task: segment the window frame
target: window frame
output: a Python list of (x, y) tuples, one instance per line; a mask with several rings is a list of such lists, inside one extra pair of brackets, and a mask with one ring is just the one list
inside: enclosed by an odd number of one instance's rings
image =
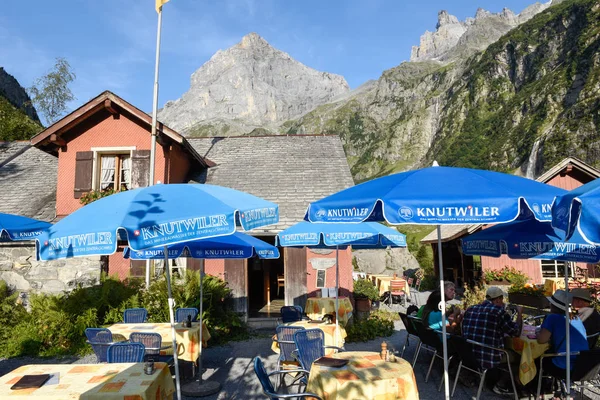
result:
[[(107, 156), (112, 155), (116, 156), (121, 155), (129, 155), (131, 161), (133, 158), (133, 152), (136, 151), (136, 146), (123, 146), (121, 147), (92, 147), (91, 150), (93, 153), (92, 176), (92, 190), (100, 190), (100, 177), (102, 168), (100, 164), (102, 156)], [(120, 170), (119, 172), (119, 180), (120, 178)], [(133, 164), (130, 168), (133, 169)], [(130, 172), (130, 178), (131, 176), (131, 170)]]
[[(327, 270), (325, 269), (319, 269), (315, 271), (317, 271), (316, 278), (316, 283), (315, 281), (316, 288), (325, 288), (326, 286), (326, 280)], [(323, 286), (319, 286), (319, 275), (322, 271), (323, 275)]]
[[(564, 276), (559, 276), (559, 270), (561, 274), (564, 270), (564, 264), (567, 262), (555, 260), (540, 260), (540, 270), (542, 279), (555, 279), (564, 278)], [(550, 267), (549, 263), (554, 263), (554, 277), (544, 276), (544, 267)], [(569, 278), (574, 278), (574, 269), (572, 265), (568, 265), (568, 270)]]

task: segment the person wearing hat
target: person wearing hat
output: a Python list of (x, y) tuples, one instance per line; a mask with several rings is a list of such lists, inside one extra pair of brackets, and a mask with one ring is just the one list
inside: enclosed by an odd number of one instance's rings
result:
[[(551, 313), (544, 319), (537, 340), (539, 344), (550, 343), (551, 347), (550, 353), (566, 352), (566, 338), (565, 311), (569, 308), (567, 296), (565, 290), (557, 290), (551, 297), (547, 297), (550, 304)], [(570, 318), (569, 332), (570, 334), (570, 352), (576, 352), (589, 349), (585, 328), (582, 321), (576, 316)], [(562, 376), (566, 375), (566, 357), (550, 357), (543, 360), (543, 370), (554, 376)], [(571, 356), (571, 362), (570, 367), (573, 368), (576, 356)]]
[[(577, 315), (583, 323), (588, 337), (597, 333), (600, 332), (600, 313), (591, 305), (592, 301), (589, 290), (581, 288), (578, 288), (571, 290), (572, 305), (575, 310), (577, 310)], [(598, 337), (592, 337), (588, 339), (589, 348), (593, 348), (595, 345)]]
[[(482, 303), (469, 307), (465, 312), (462, 324), (463, 337), (496, 348), (504, 349), (504, 335), (519, 337), (522, 327), (522, 307), (517, 307), (517, 321), (513, 322), (512, 318), (505, 308), (503, 291), (497, 287), (489, 287), (486, 292), (486, 298)], [(510, 356), (507, 360), (504, 352), (474, 345), (474, 354), (483, 369), (493, 369), (504, 363), (510, 362), (515, 364), (513, 371), (518, 371), (518, 358), (516, 354)], [(489, 381), (495, 384), (492, 389), (496, 394), (508, 394), (512, 392), (508, 374), (500, 374), (496, 368), (489, 377)]]

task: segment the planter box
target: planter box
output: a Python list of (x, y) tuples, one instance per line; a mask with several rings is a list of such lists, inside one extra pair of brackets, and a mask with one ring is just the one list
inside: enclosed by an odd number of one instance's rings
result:
[(363, 298), (355, 298), (355, 300), (356, 310), (362, 312), (369, 312), (371, 309), (371, 302), (369, 299)]
[(486, 281), (486, 284), (489, 286), (508, 286), (511, 284), (507, 281), (504, 280), (500, 281), (494, 280), (492, 281)]
[(546, 297), (537, 297), (519, 293), (509, 293), (508, 296), (509, 302), (515, 304), (522, 305), (534, 308), (541, 309), (549, 308), (550, 304)]

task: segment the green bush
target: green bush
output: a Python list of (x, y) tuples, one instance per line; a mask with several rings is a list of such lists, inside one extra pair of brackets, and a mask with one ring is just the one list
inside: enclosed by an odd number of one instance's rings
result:
[[(69, 293), (57, 295), (30, 295), (30, 313), (19, 303), (18, 294), (10, 291), (5, 282), (0, 281), (0, 357), (29, 356), (48, 356), (89, 353), (92, 349), (85, 343), (85, 328), (122, 322), (123, 312), (126, 308), (145, 307), (149, 313), (148, 318), (150, 322), (169, 322), (167, 300), (166, 279), (162, 278), (153, 282), (148, 290), (144, 291), (141, 281), (135, 279), (123, 281), (113, 278), (102, 276), (100, 284), (92, 287), (79, 287)], [(220, 344), (232, 340), (248, 339), (248, 332), (240, 318), (229, 306), (231, 294), (224, 281), (208, 275), (204, 280), (204, 317), (211, 334), (210, 345)], [(199, 307), (199, 273), (188, 271), (182, 278), (173, 280), (172, 286), (176, 307)]]
[(354, 281), (353, 288), (353, 292), (354, 298), (366, 298), (375, 301), (380, 299), (379, 292), (370, 280), (366, 279), (359, 279)]
[(390, 337), (394, 332), (394, 324), (392, 320), (388, 319), (388, 316), (377, 314), (379, 313), (373, 313), (366, 319), (360, 320), (355, 320), (353, 324), (347, 327), (347, 333), (346, 342), (368, 341), (380, 337)]

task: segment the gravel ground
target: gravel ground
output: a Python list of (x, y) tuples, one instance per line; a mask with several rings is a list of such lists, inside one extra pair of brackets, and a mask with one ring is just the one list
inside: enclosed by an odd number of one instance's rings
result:
[[(257, 399), (266, 398), (262, 394), (262, 390), (253, 370), (252, 360), (257, 356), (261, 357), (267, 370), (274, 370), (278, 355), (271, 351), (271, 342), (272, 331), (257, 331), (254, 339), (241, 342), (232, 342), (227, 345), (205, 349), (203, 356), (203, 363), (206, 370), (202, 378), (220, 382), (223, 388), (218, 394), (203, 398), (209, 400), (240, 399)], [(443, 399), (443, 390), (441, 394), (437, 390), (442, 374), (442, 364), (440, 360), (436, 362), (428, 383), (423, 382), (431, 359), (428, 354), (422, 353), (415, 367), (415, 375), (421, 399)], [(89, 355), (81, 358), (74, 357), (48, 358), (44, 359), (27, 357), (7, 359), (0, 359), (0, 377), (23, 364), (59, 363), (63, 364), (74, 363), (96, 363), (95, 355)], [(347, 351), (380, 351), (382, 340), (386, 341), (389, 347), (399, 351), (406, 338), (406, 333), (401, 322), (397, 321), (395, 325), (395, 332), (391, 337), (378, 339), (367, 342), (347, 343), (345, 347)], [(469, 388), (459, 384), (453, 399), (458, 400), (475, 399), (476, 387)], [(498, 396), (489, 391), (484, 390), (481, 397), (484, 399), (497, 400), (511, 398)], [(585, 390), (586, 398), (595, 399), (600, 399), (600, 391)], [(411, 360), (414, 353), (415, 347), (411, 342), (404, 355), (405, 359)], [(429, 293), (422, 293), (421, 305)], [(184, 397), (184, 400), (193, 399)]]

